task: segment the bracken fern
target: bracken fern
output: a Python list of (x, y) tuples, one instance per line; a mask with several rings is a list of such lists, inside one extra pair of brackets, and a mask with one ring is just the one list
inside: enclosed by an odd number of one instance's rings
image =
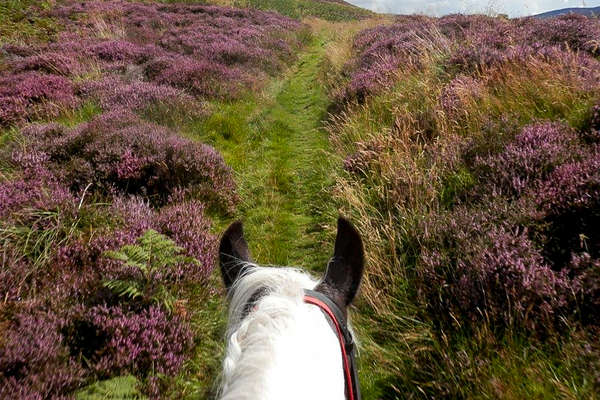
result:
[(149, 300), (172, 311), (175, 299), (164, 284), (164, 280), (157, 279), (157, 276), (168, 277), (177, 265), (185, 263), (199, 263), (196, 259), (182, 254), (185, 250), (178, 246), (172, 240), (151, 229), (145, 232), (133, 245), (126, 245), (115, 251), (108, 251), (103, 254), (107, 257), (122, 262), (124, 267), (131, 267), (135, 272), (132, 279), (110, 279), (103, 284), (120, 297), (126, 297), (133, 300), (140, 298)]

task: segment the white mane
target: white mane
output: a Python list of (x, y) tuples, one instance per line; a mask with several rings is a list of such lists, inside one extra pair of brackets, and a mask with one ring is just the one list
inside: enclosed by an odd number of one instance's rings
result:
[[(303, 302), (304, 289), (313, 289), (318, 282), (304, 272), (290, 268), (270, 268), (249, 264), (243, 277), (237, 280), (231, 291), (226, 351), (221, 389), (221, 400), (321, 400), (343, 400), (345, 396), (344, 378), (340, 348), (337, 338), (321, 310)], [(265, 295), (261, 297), (247, 316), (243, 318), (243, 311), (253, 294), (260, 290), (266, 290)]]

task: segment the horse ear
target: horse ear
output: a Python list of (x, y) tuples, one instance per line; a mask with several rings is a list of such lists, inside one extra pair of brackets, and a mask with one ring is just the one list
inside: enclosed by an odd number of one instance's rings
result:
[(221, 274), (223, 278), (225, 285), (228, 290), (240, 275), (246, 262), (251, 262), (251, 259), (247, 243), (244, 237), (243, 230), (243, 225), (241, 221), (236, 221), (228, 227), (221, 239), (219, 247), (219, 257)]
[(331, 299), (343, 310), (351, 304), (358, 290), (363, 273), (364, 267), (364, 253), (362, 241), (359, 234), (349, 221), (341, 217), (338, 220), (338, 229), (335, 244), (334, 255), (329, 263), (324, 277), (315, 289), (326, 295)]

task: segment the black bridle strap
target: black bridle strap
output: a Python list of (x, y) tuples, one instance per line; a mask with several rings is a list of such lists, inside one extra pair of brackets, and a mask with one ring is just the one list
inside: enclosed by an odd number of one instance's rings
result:
[(331, 321), (335, 333), (339, 340), (341, 349), (346, 387), (346, 395), (348, 400), (361, 400), (360, 392), (356, 366), (355, 353), (355, 345), (351, 334), (348, 329), (347, 322), (343, 314), (337, 305), (322, 293), (311, 290), (305, 289), (304, 302), (318, 306)]

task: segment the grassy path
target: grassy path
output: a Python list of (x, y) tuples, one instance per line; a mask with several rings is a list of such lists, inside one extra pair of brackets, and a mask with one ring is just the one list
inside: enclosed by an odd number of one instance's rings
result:
[(212, 142), (224, 155), (228, 163), (235, 171), (241, 200), (236, 217), (243, 220), (253, 255), (258, 262), (279, 265), (297, 265), (313, 270), (323, 270), (332, 247), (328, 237), (329, 227), (335, 225), (335, 210), (333, 204), (328, 202), (328, 192), (331, 185), (330, 177), (333, 166), (327, 154), (328, 142), (327, 134), (321, 127), (321, 122), (326, 113), (327, 95), (318, 80), (318, 73), (324, 54), (323, 43), (316, 37), (300, 56), (298, 61), (282, 79), (273, 82), (263, 97), (254, 103), (244, 102), (222, 105), (205, 124), (204, 131), (216, 133), (220, 132), (218, 141)]

